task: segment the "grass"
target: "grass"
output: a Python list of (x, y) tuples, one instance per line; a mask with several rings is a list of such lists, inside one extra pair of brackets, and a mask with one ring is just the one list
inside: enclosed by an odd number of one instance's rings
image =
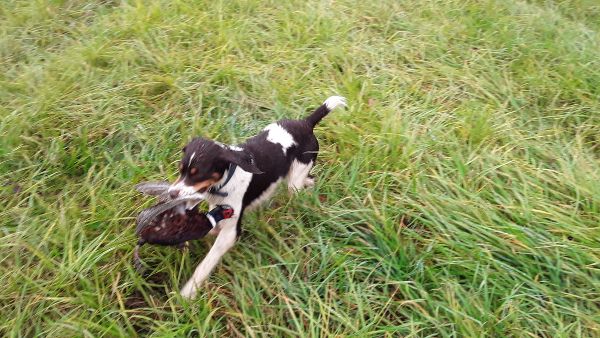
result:
[[(5, 336), (182, 336), (517, 337), (597, 337), (600, 333), (600, 8), (595, 0), (545, 1), (222, 1), (12, 0), (0, 4), (0, 335)], [(330, 114), (317, 129), (322, 148), (316, 169), (317, 187), (291, 198), (280, 192), (267, 208), (247, 216), (243, 238), (218, 267), (195, 301), (187, 302), (175, 294), (208, 249), (211, 240), (199, 241), (188, 254), (169, 248), (144, 247), (143, 253), (151, 267), (150, 276), (139, 276), (132, 267), (134, 216), (149, 203), (131, 189), (142, 180), (174, 178), (181, 147), (196, 134), (232, 143), (240, 142), (277, 118), (302, 117), (333, 93), (347, 96), (350, 108)]]

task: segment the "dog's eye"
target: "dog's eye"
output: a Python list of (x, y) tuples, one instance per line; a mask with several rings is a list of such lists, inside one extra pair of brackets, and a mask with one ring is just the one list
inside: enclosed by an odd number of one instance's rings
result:
[(193, 167), (190, 169), (190, 174), (193, 175), (195, 175), (197, 172), (198, 171), (197, 168)]

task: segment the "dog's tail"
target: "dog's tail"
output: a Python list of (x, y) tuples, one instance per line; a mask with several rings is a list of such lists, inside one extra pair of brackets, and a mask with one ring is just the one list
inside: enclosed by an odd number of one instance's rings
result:
[(310, 115), (304, 119), (313, 127), (317, 125), (327, 114), (336, 108), (342, 106), (346, 106), (346, 98), (339, 96), (331, 96), (325, 100), (323, 104), (319, 107)]

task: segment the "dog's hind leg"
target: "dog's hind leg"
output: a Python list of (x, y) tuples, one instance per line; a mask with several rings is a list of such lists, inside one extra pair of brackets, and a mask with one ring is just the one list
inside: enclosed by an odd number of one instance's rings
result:
[(292, 162), (287, 176), (288, 188), (289, 192), (292, 193), (301, 189), (314, 186), (314, 179), (312, 175), (310, 175), (310, 171), (316, 162), (319, 148), (318, 140), (312, 132), (308, 135), (301, 137), (304, 141), (299, 147), (297, 155)]
[(303, 188), (308, 187), (314, 185), (314, 179), (309, 177), (309, 173), (313, 165), (313, 161), (306, 163), (301, 162), (297, 160), (293, 160), (287, 179), (288, 185), (288, 189), (290, 192), (294, 192)]
[(198, 289), (201, 285), (208, 277), (212, 271), (219, 262), (224, 254), (234, 245), (237, 237), (237, 229), (238, 217), (234, 217), (220, 222), (220, 230), (216, 239), (213, 245), (204, 259), (196, 268), (191, 278), (187, 282), (180, 292), (183, 297), (191, 299), (195, 298)]

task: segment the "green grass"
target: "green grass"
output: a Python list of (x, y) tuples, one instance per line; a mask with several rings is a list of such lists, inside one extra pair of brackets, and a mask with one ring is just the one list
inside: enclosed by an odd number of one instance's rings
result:
[[(544, 1), (505, 0), (465, 1), (154, 1), (12, 0), (0, 4), (0, 335), (5, 336), (191, 336), (510, 337), (598, 337), (600, 333), (600, 8), (596, 0)], [(240, 142), (275, 119), (302, 117), (333, 93), (348, 97), (349, 109), (332, 112), (316, 130), (322, 149), (315, 171), (318, 185), (291, 198), (280, 192), (267, 208), (247, 216), (242, 239), (217, 268), (194, 302), (185, 301), (175, 293), (210, 246), (210, 239), (196, 243), (189, 254), (170, 248), (145, 247), (142, 251), (151, 273), (143, 278), (132, 267), (135, 215), (150, 202), (133, 191), (133, 185), (143, 180), (174, 179), (181, 148), (192, 136), (201, 135), (231, 143)]]

